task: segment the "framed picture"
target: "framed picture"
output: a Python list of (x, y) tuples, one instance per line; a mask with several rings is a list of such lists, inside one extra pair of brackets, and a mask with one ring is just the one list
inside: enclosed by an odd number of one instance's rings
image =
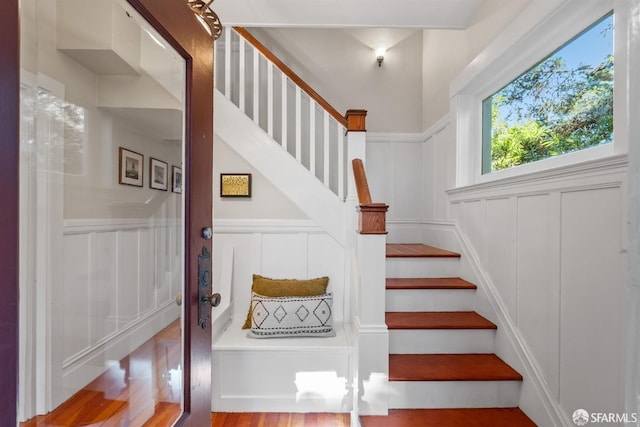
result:
[(119, 147), (119, 183), (121, 184), (142, 187), (143, 185), (143, 162), (144, 156), (140, 154), (122, 147)]
[(150, 158), (150, 188), (166, 191), (168, 188), (168, 165), (167, 163), (154, 158)]
[(180, 167), (174, 166), (172, 168), (172, 191), (175, 193), (182, 193), (182, 170)]
[(251, 173), (228, 174), (220, 174), (220, 197), (251, 197)]

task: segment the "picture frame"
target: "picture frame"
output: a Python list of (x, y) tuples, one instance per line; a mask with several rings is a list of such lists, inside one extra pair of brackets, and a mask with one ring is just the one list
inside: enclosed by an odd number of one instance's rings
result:
[(150, 158), (150, 167), (149, 184), (150, 188), (164, 191), (168, 191), (168, 164), (165, 162), (154, 158)]
[(119, 147), (119, 184), (139, 187), (143, 187), (144, 167), (144, 156), (141, 154), (125, 148), (123, 147)]
[(177, 166), (172, 166), (172, 192), (180, 194), (182, 193), (182, 168)]
[(220, 197), (239, 198), (251, 198), (251, 190), (252, 178), (250, 173), (220, 173)]

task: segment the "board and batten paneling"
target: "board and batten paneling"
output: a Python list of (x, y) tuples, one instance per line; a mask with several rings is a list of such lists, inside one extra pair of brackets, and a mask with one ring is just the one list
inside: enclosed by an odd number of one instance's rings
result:
[(450, 142), (449, 119), (444, 118), (423, 134), (367, 134), (366, 165), (369, 186), (374, 202), (383, 202), (389, 205), (387, 220), (390, 241), (398, 243), (419, 242), (421, 233), (418, 224), (423, 220), (447, 220), (450, 207), (446, 191), (453, 186), (455, 173), (448, 163), (448, 158), (455, 154), (455, 148)]
[(62, 237), (63, 263), (62, 281), (52, 284), (52, 318), (51, 327), (53, 363), (52, 372), (55, 405), (67, 398), (107, 368), (110, 360), (118, 360), (140, 345), (169, 322), (178, 318), (180, 311), (173, 301), (182, 287), (182, 252), (179, 240), (181, 225), (174, 221), (128, 220), (66, 220)]
[(564, 193), (561, 206), (561, 260), (560, 337), (561, 341), (560, 364), (560, 402), (568, 411), (584, 407), (596, 412), (624, 412), (624, 388), (623, 373), (625, 357), (626, 288), (624, 254), (625, 244), (621, 241), (622, 219), (625, 215), (622, 209), (623, 191), (620, 187)]
[(553, 174), (541, 174), (538, 178), (476, 186), (450, 192), (452, 220), (456, 220), (476, 253), (481, 264), (542, 374), (551, 394), (568, 415), (578, 408), (604, 412), (623, 412), (624, 381), (623, 377), (626, 307), (624, 300), (626, 291), (625, 254), (626, 240), (625, 227), (626, 161), (624, 156)]
[[(345, 293), (345, 250), (338, 242), (311, 221), (307, 220), (245, 220), (219, 219), (214, 221), (214, 252), (221, 255), (226, 247), (233, 247), (233, 265), (230, 301), (232, 305), (232, 320), (245, 319), (250, 302), (252, 278), (254, 273), (273, 278), (305, 279), (326, 276), (330, 279), (327, 291), (333, 293), (333, 304), (334, 322), (339, 322), (348, 317), (344, 312), (349, 303), (344, 300), (349, 297)], [(223, 269), (222, 256), (214, 256), (214, 290), (224, 274)], [(223, 299), (228, 297), (222, 294)]]

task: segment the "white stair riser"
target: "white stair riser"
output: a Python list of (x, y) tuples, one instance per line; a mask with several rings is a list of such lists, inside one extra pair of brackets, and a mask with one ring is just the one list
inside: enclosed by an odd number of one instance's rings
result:
[(386, 312), (400, 311), (407, 312), (430, 311), (473, 311), (475, 307), (475, 290), (460, 290), (438, 289), (433, 290), (407, 289), (386, 290)]
[(450, 277), (457, 277), (459, 272), (460, 260), (457, 258), (387, 258), (386, 263), (386, 276), (396, 278), (411, 278), (420, 277), (427, 278)]
[(389, 348), (391, 354), (451, 354), (482, 353), (487, 354), (495, 352), (494, 346), (495, 330), (446, 330), (442, 329), (434, 330), (397, 330), (391, 329), (389, 332)]
[(430, 408), (453, 408), (458, 407), (471, 408), (494, 407), (514, 407), (519, 405), (521, 382), (517, 381), (389, 381), (389, 409)]

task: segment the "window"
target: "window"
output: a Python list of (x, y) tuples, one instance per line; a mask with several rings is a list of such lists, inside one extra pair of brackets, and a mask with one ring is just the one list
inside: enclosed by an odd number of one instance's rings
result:
[(482, 173), (484, 174), (599, 145), (611, 143), (613, 139), (613, 13), (599, 20), (542, 61), (484, 100), (482, 104)]

